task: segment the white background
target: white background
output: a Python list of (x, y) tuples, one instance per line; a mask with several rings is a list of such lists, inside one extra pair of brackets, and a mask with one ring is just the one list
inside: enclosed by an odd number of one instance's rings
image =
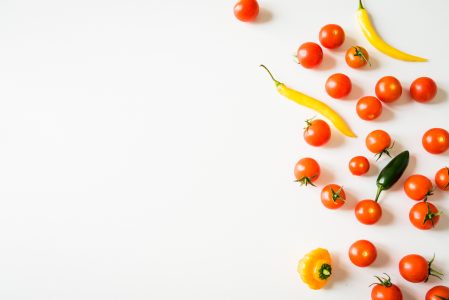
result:
[[(425, 152), (419, 143), (423, 132), (432, 127), (448, 127), (448, 79), (447, 1), (366, 1), (379, 33), (392, 44), (411, 53), (430, 58), (429, 63), (408, 63), (394, 60), (377, 52), (363, 37), (355, 22), (356, 1), (296, 1), (280, 0), (260, 1), (262, 11), (258, 22), (249, 25), (237, 21), (232, 14), (233, 1), (78, 0), (74, 1), (4, 1), (0, 7), (0, 299), (369, 299), (372, 276), (387, 271), (402, 289), (406, 299), (420, 299), (437, 280), (424, 284), (409, 284), (400, 278), (396, 264), (404, 254), (419, 253), (429, 258), (436, 252), (435, 268), (449, 273), (449, 220), (446, 214), (434, 231), (418, 231), (409, 224), (408, 212), (413, 203), (402, 191), (403, 179), (380, 199), (385, 214), (379, 224), (370, 227), (357, 223), (352, 210), (357, 200), (374, 197), (376, 175), (388, 159), (374, 163), (367, 177), (355, 178), (347, 169), (348, 160), (355, 155), (373, 156), (364, 148), (364, 138), (372, 129), (383, 128), (396, 140), (395, 154), (409, 148), (412, 156), (406, 174), (421, 173), (433, 178), (436, 170), (449, 163), (449, 154), (434, 156)], [(316, 150), (302, 140), (303, 120), (316, 114), (279, 96), (260, 64), (265, 63), (281, 81), (331, 104), (348, 122), (360, 138), (351, 140), (333, 130), (331, 143)], [(292, 55), (303, 41), (317, 41), (318, 30), (328, 22), (342, 25), (348, 36), (343, 50), (325, 51), (325, 60), (318, 70), (305, 70), (293, 62)], [(380, 120), (373, 122), (360, 121), (354, 112), (357, 97), (373, 94), (375, 81), (383, 75), (394, 75), (402, 81), (405, 93), (397, 103), (387, 106)], [(300, 281), (296, 271), (297, 261), (307, 252), (319, 246), (329, 249), (334, 259), (334, 278), (323, 291), (311, 291)], [(317, 188), (301, 188), (292, 181), (295, 161), (308, 155), (317, 159), (323, 168)], [(378, 246), (379, 258), (373, 266), (362, 270), (351, 265), (346, 255), (349, 244), (364, 237)], [(440, 88), (436, 101), (423, 105), (409, 100), (407, 89), (412, 80), (424, 74), (435, 79)], [(349, 195), (348, 204), (337, 212), (324, 209), (319, 200), (320, 186), (332, 182), (344, 185)], [(340, 71), (351, 77), (355, 87), (348, 100), (333, 100), (325, 94), (323, 86), (328, 75)], [(373, 67), (354, 71), (344, 64), (344, 50), (355, 43), (366, 47), (372, 56)], [(448, 195), (439, 191), (431, 198), (437, 206), (449, 213)]]

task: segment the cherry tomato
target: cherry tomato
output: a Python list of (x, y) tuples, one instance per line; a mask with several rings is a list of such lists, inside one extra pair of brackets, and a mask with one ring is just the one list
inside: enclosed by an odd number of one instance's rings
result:
[(321, 201), (323, 205), (327, 208), (332, 209), (336, 209), (340, 207), (345, 203), (346, 197), (343, 187), (335, 184), (329, 184), (324, 187), (321, 192)]
[(449, 132), (442, 128), (433, 128), (429, 130), (423, 135), (422, 142), (423, 146), (427, 152), (434, 154), (439, 154), (445, 152), (449, 147)]
[(376, 283), (371, 292), (371, 299), (374, 300), (402, 300), (403, 296), (401, 291), (398, 286), (392, 283), (390, 278), (387, 274), (388, 278), (375, 277), (379, 279), (380, 283)]
[(449, 191), (449, 167), (446, 167), (441, 169), (436, 173), (435, 178), (435, 182), (439, 189), (443, 190), (444, 191)]
[(370, 164), (367, 158), (363, 156), (356, 156), (351, 159), (349, 163), (349, 169), (352, 174), (358, 176), (362, 175), (368, 172), (370, 167)]
[(364, 48), (360, 46), (353, 46), (347, 50), (345, 57), (346, 63), (352, 68), (360, 68), (364, 66), (368, 63), (369, 63), (369, 57), (368, 53), (365, 48)]
[(402, 88), (401, 84), (395, 77), (391, 76), (385, 76), (380, 79), (376, 84), (375, 88), (375, 92), (378, 99), (384, 102), (390, 103), (396, 100), (401, 96), (402, 92)]
[(375, 201), (373, 200), (368, 199), (360, 201), (359, 201), (355, 208), (355, 214), (358, 221), (364, 224), (369, 225), (375, 224), (381, 217), (382, 215), (382, 210), (380, 205)]
[(323, 52), (321, 48), (318, 44), (311, 42), (306, 42), (299, 47), (297, 52), (297, 56), (299, 64), (306, 68), (311, 68), (315, 67), (320, 64), (323, 58)]
[(432, 195), (433, 187), (432, 182), (426, 177), (422, 175), (418, 174), (414, 174), (407, 178), (404, 184), (404, 190), (408, 197), (414, 200), (420, 201), (421, 200), (427, 200), (428, 196)]
[(296, 179), (296, 181), (301, 183), (301, 185), (306, 185), (306, 186), (310, 184), (314, 186), (313, 182), (314, 182), (319, 178), (320, 174), (320, 167), (318, 163), (312, 158), (307, 158), (309, 157), (301, 159), (300, 159), (295, 166), (294, 170), (294, 174)]
[(350, 92), (352, 88), (352, 84), (351, 81), (348, 76), (345, 75), (340, 73), (338, 73), (331, 75), (327, 80), (325, 86), (326, 91), (328, 95), (334, 98), (341, 98), (347, 96)]
[(320, 32), (319, 33), (319, 40), (323, 47), (330, 49), (333, 49), (338, 47), (342, 45), (345, 39), (345, 33), (343, 29), (338, 25), (334, 24), (328, 24), (321, 28)]
[(439, 285), (441, 286), (436, 286), (430, 289), (426, 294), (425, 300), (445, 300), (449, 299), (449, 287)]
[(331, 131), (329, 125), (324, 121), (319, 119), (315, 120), (306, 120), (306, 126), (304, 130), (304, 134), (303, 135), (306, 142), (310, 145), (315, 146), (319, 146), (323, 145), (328, 142), (331, 136)]
[(350, 259), (353, 264), (359, 267), (365, 267), (370, 265), (374, 262), (377, 257), (377, 250), (375, 246), (369, 241), (365, 240), (359, 240), (354, 243), (350, 246), (348, 254)]
[(441, 273), (435, 270), (431, 267), (435, 257), (428, 261), (422, 256), (417, 254), (410, 254), (405, 256), (400, 260), (399, 265), (399, 269), (401, 276), (405, 279), (410, 282), (416, 283), (423, 282), (427, 282), (429, 276), (434, 276), (440, 278)]
[(436, 84), (431, 78), (427, 77), (420, 77), (413, 81), (410, 87), (410, 94), (413, 99), (419, 102), (427, 102), (433, 99), (435, 96), (437, 92), (437, 86)]
[(241, 21), (245, 22), (249, 22), (255, 20), (259, 13), (259, 6), (257, 1), (255, 0), (241, 0), (235, 4), (234, 9), (234, 13), (235, 17)]
[(409, 214), (409, 218), (411, 223), (417, 228), (423, 230), (428, 230), (432, 228), (438, 224), (440, 217), (440, 213), (435, 205), (431, 203), (427, 202), (419, 202), (412, 207)]
[(364, 97), (363, 97), (357, 102), (356, 111), (359, 117), (364, 120), (373, 120), (380, 116), (380, 115), (382, 111), (382, 103), (376, 97), (370, 96), (366, 96)]
[(392, 147), (391, 143), (391, 139), (390, 135), (386, 132), (382, 130), (375, 130), (368, 134), (365, 140), (365, 143), (369, 151), (376, 154), (380, 158), (384, 153), (390, 156), (389, 151)]

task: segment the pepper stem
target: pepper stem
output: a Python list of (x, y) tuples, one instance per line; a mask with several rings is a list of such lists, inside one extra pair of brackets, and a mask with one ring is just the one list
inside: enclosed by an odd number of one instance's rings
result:
[(270, 71), (265, 65), (262, 64), (259, 66), (263, 68), (267, 71), (277, 87), (279, 85), (282, 83), (280, 82), (274, 78), (274, 77)]
[(364, 9), (362, 2), (362, 0), (359, 0), (359, 10), (362, 9)]
[(379, 185), (376, 193), (375, 202), (378, 202), (378, 199), (380, 195), (383, 190), (384, 189), (380, 186)]
[(331, 265), (327, 264), (323, 264), (320, 269), (319, 272), (319, 278), (323, 280), (325, 280), (331, 276), (332, 272), (332, 270)]

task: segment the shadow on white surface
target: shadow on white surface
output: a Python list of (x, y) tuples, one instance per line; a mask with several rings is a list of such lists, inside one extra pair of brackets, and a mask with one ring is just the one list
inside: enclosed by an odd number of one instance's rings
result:
[(391, 253), (391, 251), (387, 251), (383, 244), (376, 243), (375, 245), (377, 252), (377, 257), (373, 264), (369, 267), (383, 270), (390, 264), (391, 260), (389, 253)]
[(380, 219), (377, 224), (372, 225), (374, 226), (388, 226), (394, 223), (394, 216), (390, 210), (384, 206), (383, 207), (381, 202), (380, 204), (382, 207), (382, 215)]
[(376, 123), (386, 122), (390, 121), (394, 119), (394, 113), (392, 109), (387, 105), (383, 103), (381, 104), (383, 105), (381, 115), (376, 119), (372, 121)]
[(261, 24), (270, 22), (273, 18), (273, 15), (271, 11), (265, 8), (262, 8), (261, 6), (259, 13), (259, 14), (257, 18), (254, 23), (257, 24)]
[(435, 98), (427, 103), (422, 103), (425, 105), (437, 105), (442, 103), (446, 101), (448, 96), (446, 91), (443, 89), (439, 87), (438, 88), (437, 94)]
[(357, 202), (357, 199), (354, 195), (350, 187), (348, 190), (345, 186), (344, 188), (346, 196), (346, 200), (344, 205), (340, 208), (343, 210), (353, 211)]
[(364, 96), (364, 92), (360, 85), (355, 83), (352, 83), (352, 88), (350, 94), (345, 98), (343, 100), (351, 101), (352, 100), (358, 100), (362, 97)]
[(361, 176), (367, 177), (378, 176), (380, 170), (375, 161), (375, 159), (371, 161), (370, 162), (370, 167), (368, 171), (368, 172), (364, 175)]
[[(430, 230), (439, 231), (448, 231), (449, 229), (449, 219), (447, 213), (449, 212), (443, 212), (440, 217), (438, 224), (432, 229)], [(437, 206), (438, 208), (438, 205)]]
[(323, 57), (323, 59), (321, 63), (315, 70), (319, 71), (323, 71), (328, 70), (335, 69), (336, 65), (336, 59), (332, 56), (328, 54), (324, 54)]
[(421, 299), (418, 296), (418, 295), (412, 293), (412, 291), (408, 290), (406, 286), (405, 287), (402, 283), (392, 282), (395, 284), (400, 288), (403, 295), (403, 299), (410, 300), (416, 300)]
[(344, 145), (346, 137), (344, 137), (341, 133), (336, 131), (337, 130), (332, 130), (331, 137), (329, 141), (325, 147), (331, 149), (338, 148)]
[(332, 279), (324, 288), (324, 289), (329, 290), (336, 284), (338, 284), (346, 281), (349, 275), (349, 271), (345, 269), (346, 266), (342, 258), (347, 256), (340, 253), (333, 253), (332, 258), (333, 271), (332, 272)]

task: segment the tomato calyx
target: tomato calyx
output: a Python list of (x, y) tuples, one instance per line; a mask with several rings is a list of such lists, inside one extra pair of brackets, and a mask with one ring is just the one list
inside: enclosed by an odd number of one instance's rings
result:
[(436, 277), (441, 280), (442, 280), (441, 276), (445, 275), (444, 274), (433, 269), (432, 268), (431, 266), (434, 261), (435, 257), (435, 253), (432, 258), (428, 263), (428, 275), (424, 282), (427, 282), (430, 276), (432, 276)]
[[(444, 190), (448, 188), (449, 186), (449, 182), (444, 186)], [(446, 169), (449, 176), (449, 167), (446, 167)]]
[(390, 151), (394, 146), (395, 142), (393, 140), (393, 143), (391, 145), (387, 147), (383, 150), (375, 155), (376, 161), (377, 161), (381, 158), (383, 154), (385, 154), (391, 158), (392, 157), (390, 153)]
[(325, 280), (330, 277), (332, 273), (332, 269), (331, 265), (327, 264), (323, 264), (320, 268), (318, 272), (319, 272), (319, 278), (323, 280)]
[(305, 120), (306, 126), (307, 127), (304, 127), (305, 132), (306, 131), (308, 130), (311, 125), (312, 127), (312, 121), (314, 120), (315, 116), (309, 119), (307, 119)]
[(429, 196), (432, 196), (434, 193), (434, 188), (430, 189), (426, 194), (424, 199), (422, 200), (425, 202), (427, 202)]
[(342, 193), (343, 188), (341, 185), (340, 187), (336, 192), (331, 186), (330, 188), (332, 196), (332, 199), (334, 203), (338, 201), (336, 200), (340, 200), (344, 202), (345, 202), (345, 200), (341, 195), (341, 191)]
[(300, 186), (306, 186), (311, 185), (315, 187), (317, 186), (312, 182), (313, 179), (317, 177), (317, 175), (313, 175), (312, 177), (308, 177), (306, 176), (302, 177), (299, 179), (295, 180), (295, 182), (299, 182), (300, 184)]
[(391, 287), (393, 285), (391, 281), (391, 279), (389, 275), (385, 273), (382, 273), (387, 277), (377, 276), (373, 276), (379, 280), (379, 282), (372, 283), (372, 284), (368, 286), (370, 287), (374, 285), (379, 285), (389, 288), (387, 287)]
[(445, 298), (441, 296), (437, 295), (434, 296), (442, 300), (449, 300), (449, 298)]
[[(432, 227), (434, 227), (434, 223), (433, 219), (436, 217), (441, 215), (441, 212), (433, 213), (430, 208), (430, 206), (426, 201), (427, 208), (428, 210), (423, 222), (424, 225), (427, 221), (430, 221), (432, 223)], [(432, 261), (433, 263), (433, 258)]]
[(355, 49), (354, 56), (358, 57), (367, 63), (370, 67), (372, 66), (370, 61), (366, 57), (361, 50), (361, 48), (357, 46), (351, 46)]

